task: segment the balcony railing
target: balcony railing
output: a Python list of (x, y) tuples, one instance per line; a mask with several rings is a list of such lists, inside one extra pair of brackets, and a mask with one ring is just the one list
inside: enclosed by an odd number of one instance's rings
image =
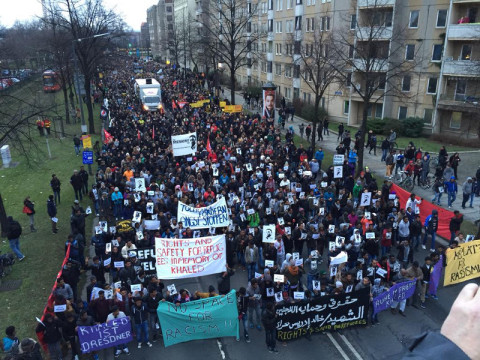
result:
[(449, 40), (472, 40), (480, 38), (480, 23), (464, 23), (462, 24), (450, 24), (448, 28), (448, 36)]
[(446, 75), (455, 76), (476, 77), (480, 77), (480, 61), (457, 60), (449, 59), (445, 59), (444, 63), (443, 74)]
[(387, 7), (391, 7), (395, 6), (395, 4), (396, 0), (358, 0), (357, 3), (359, 8), (372, 8)]
[(371, 39), (376, 40), (387, 40), (391, 39), (392, 35), (392, 27), (382, 26), (376, 26), (372, 27), (361, 27), (357, 29), (357, 41), (367, 41)]

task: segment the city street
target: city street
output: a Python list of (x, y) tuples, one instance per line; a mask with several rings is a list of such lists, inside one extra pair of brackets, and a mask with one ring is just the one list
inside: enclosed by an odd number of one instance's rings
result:
[[(137, 349), (135, 340), (128, 346), (132, 354), (129, 358), (141, 360), (152, 360), (157, 359), (159, 355), (182, 360), (191, 359), (200, 349), (202, 356), (207, 356), (211, 359), (232, 360), (240, 360), (245, 359), (246, 354), (252, 354), (263, 359), (322, 358), (331, 358), (348, 360), (371, 359), (401, 359), (414, 338), (428, 330), (435, 330), (440, 328), (457, 294), (465, 284), (461, 284), (444, 288), (440, 285), (438, 293), (439, 300), (428, 299), (426, 303), (427, 309), (418, 309), (411, 306), (406, 308), (405, 317), (385, 311), (379, 314), (380, 324), (375, 326), (360, 327), (347, 330), (311, 336), (311, 342), (306, 339), (295, 340), (285, 344), (277, 343), (278, 354), (269, 353), (265, 344), (265, 332), (255, 329), (249, 329), (251, 343), (247, 343), (242, 339), (238, 342), (233, 338), (225, 338), (194, 341), (178, 344), (165, 348), (162, 340), (155, 342), (152, 348)], [(211, 285), (217, 284), (215, 275), (174, 282), (177, 289), (186, 288), (191, 292), (198, 290), (205, 291)], [(242, 286), (247, 286), (247, 272), (237, 268), (236, 273), (231, 279), (232, 287), (237, 290)], [(112, 348), (104, 351), (101, 358), (107, 360), (114, 359)], [(414, 257), (420, 261), (429, 254), (425, 251), (421, 251)], [(172, 281), (165, 281), (165, 285), (170, 285)], [(240, 334), (244, 333), (240, 323)], [(128, 358), (125, 354), (119, 358)]]

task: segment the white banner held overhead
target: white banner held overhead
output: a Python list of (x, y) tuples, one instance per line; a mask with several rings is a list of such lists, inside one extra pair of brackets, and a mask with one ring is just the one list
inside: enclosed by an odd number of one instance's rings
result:
[(222, 198), (213, 204), (207, 207), (197, 208), (189, 206), (181, 202), (178, 202), (177, 221), (182, 223), (184, 228), (198, 229), (217, 227), (227, 227), (229, 224), (229, 219), (228, 210), (225, 198)]
[(226, 254), (225, 235), (220, 236), (206, 237), (187, 239), (170, 239), (156, 238), (155, 243), (156, 265), (158, 279), (175, 279), (196, 277), (220, 273), (225, 271), (226, 267)]
[(189, 134), (177, 135), (171, 137), (172, 141), (172, 148), (174, 156), (182, 156), (186, 155), (195, 154), (197, 150), (197, 133), (187, 133)]

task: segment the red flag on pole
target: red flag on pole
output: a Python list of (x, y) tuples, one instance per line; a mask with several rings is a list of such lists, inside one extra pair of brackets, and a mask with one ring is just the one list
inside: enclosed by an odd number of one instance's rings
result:
[(137, 137), (139, 141), (141, 138), (140, 132), (137, 128)]
[(104, 130), (104, 143), (107, 144), (111, 142), (112, 140), (113, 142), (113, 136), (108, 132), (104, 129), (103, 132)]
[(152, 139), (155, 139), (155, 130), (153, 125), (152, 134)]
[(209, 138), (208, 137), (206, 148), (209, 154), (213, 153), (212, 152), (212, 150)]
[(177, 107), (174, 100), (172, 100), (172, 109), (176, 109)]

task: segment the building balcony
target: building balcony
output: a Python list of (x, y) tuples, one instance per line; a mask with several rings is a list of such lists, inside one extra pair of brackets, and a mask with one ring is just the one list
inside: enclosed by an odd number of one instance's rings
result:
[[(363, 72), (367, 71), (372, 72), (387, 72), (388, 68), (388, 60), (386, 59), (354, 59), (353, 62), (353, 70), (356, 71)], [(368, 70), (367, 67), (367, 61), (365, 60), (370, 60), (370, 64), (368, 64)]]
[(448, 28), (447, 34), (449, 40), (480, 40), (480, 23), (465, 23), (463, 24), (450, 24)]
[(363, 8), (370, 8), (389, 7), (394, 7), (395, 5), (396, 0), (357, 0), (357, 4), (360, 9)]
[(465, 4), (474, 3), (480, 3), (480, 0), (453, 0), (453, 3)]
[(480, 109), (480, 96), (477, 96), (465, 94), (441, 94), (437, 105), (438, 109), (442, 110), (462, 112), (477, 113)]
[(443, 75), (454, 76), (458, 76), (473, 77), (478, 78), (480, 71), (480, 61), (456, 60), (451, 59), (453, 58), (448, 58), (444, 60)]
[(375, 27), (362, 27), (358, 28), (356, 36), (358, 41), (369, 41), (370, 39), (375, 40), (390, 40), (392, 36), (392, 27), (381, 26)]

